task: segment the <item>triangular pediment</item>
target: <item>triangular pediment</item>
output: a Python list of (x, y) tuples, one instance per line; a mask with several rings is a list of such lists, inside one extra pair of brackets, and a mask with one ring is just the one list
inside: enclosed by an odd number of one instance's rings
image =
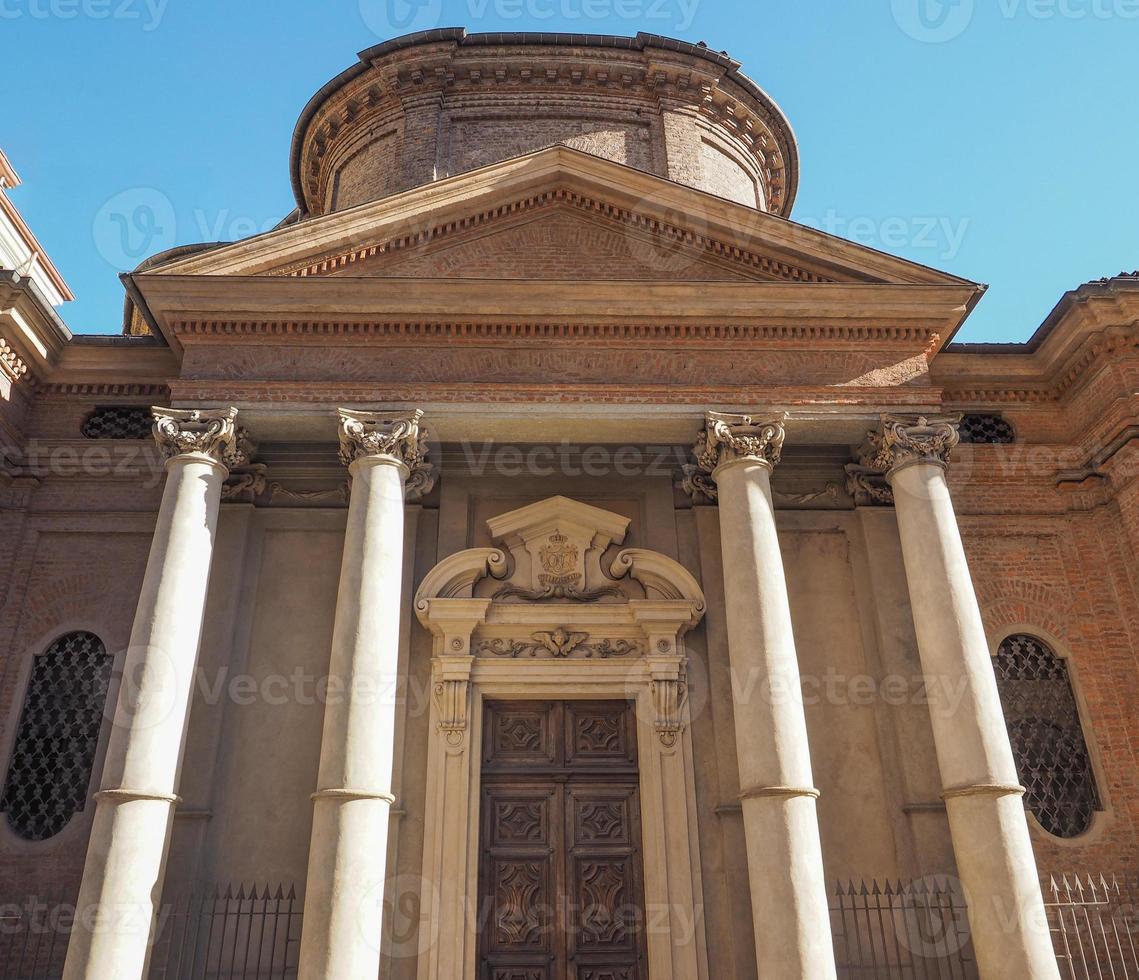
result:
[(566, 146), (555, 146), (341, 212), (307, 219), (244, 241), (199, 252), (136, 275), (141, 279), (149, 275), (205, 276), (373, 277), (580, 280), (614, 279), (768, 281), (815, 283), (961, 285), (967, 281)]
[(658, 234), (634, 223), (587, 211), (555, 196), (544, 205), (479, 226), (436, 235), (431, 242), (376, 253), (323, 274), (348, 277), (395, 276), (414, 278), (515, 279), (659, 280), (670, 281), (682, 277), (696, 281), (773, 280), (780, 278), (754, 263), (712, 254), (694, 242)]

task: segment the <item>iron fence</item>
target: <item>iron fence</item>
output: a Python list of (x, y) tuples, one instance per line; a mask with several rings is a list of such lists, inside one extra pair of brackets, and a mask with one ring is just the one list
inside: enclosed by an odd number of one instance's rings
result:
[[(969, 937), (966, 903), (957, 881), (943, 875), (908, 883), (868, 881), (837, 883), (829, 900), (838, 973), (841, 980), (977, 980), (978, 974)], [(295, 980), (303, 909), (293, 887), (256, 885), (206, 889), (161, 906), (149, 980)], [(1045, 907), (1063, 980), (1139, 980), (1139, 944), (1136, 940), (1139, 875), (1058, 874), (1044, 877)], [(59, 980), (75, 913), (75, 896), (63, 892), (0, 906), (0, 980)]]
[(57, 980), (61, 975), (75, 910), (75, 896), (71, 890), (61, 890), (39, 897), (27, 898), (22, 901), (0, 904), (0, 980)]
[[(159, 910), (149, 980), (295, 980), (303, 910), (293, 887), (243, 885), (207, 889), (164, 903)], [(0, 980), (59, 980), (76, 911), (74, 895), (58, 894), (0, 906)]]
[(869, 881), (838, 883), (831, 896), (830, 907), (836, 959), (840, 980), (976, 980), (978, 973), (972, 953), (965, 900), (953, 878), (935, 876), (908, 883)]
[(1139, 894), (1139, 880), (1133, 875), (1058, 874), (1050, 876), (1043, 881), (1047, 916), (1062, 977), (1066, 980), (1132, 980), (1139, 977), (1139, 957), (1136, 946), (1136, 916), (1135, 899)]
[(165, 906), (151, 963), (150, 980), (291, 980), (295, 979), (302, 912), (293, 887), (230, 886), (184, 897)]

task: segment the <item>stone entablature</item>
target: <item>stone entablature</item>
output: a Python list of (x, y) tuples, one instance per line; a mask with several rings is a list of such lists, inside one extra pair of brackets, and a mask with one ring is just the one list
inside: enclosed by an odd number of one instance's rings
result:
[(740, 71), (738, 62), (705, 47), (644, 34), (634, 38), (543, 34), (470, 35), (459, 29), (427, 32), (390, 41), (361, 53), (360, 62), (325, 87), (306, 107), (293, 139), (293, 187), (302, 210), (314, 215), (339, 210), (560, 142), (784, 217), (790, 213), (798, 180), (798, 155), (793, 131), (775, 103)]

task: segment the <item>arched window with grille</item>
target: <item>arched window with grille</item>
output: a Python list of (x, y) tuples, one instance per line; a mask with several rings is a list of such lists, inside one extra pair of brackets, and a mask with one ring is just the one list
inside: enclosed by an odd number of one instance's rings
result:
[(12, 831), (28, 841), (43, 841), (60, 833), (74, 815), (85, 807), (101, 730), (114, 661), (101, 640), (91, 632), (73, 632), (60, 637), (34, 659), (0, 803)]
[(995, 661), (996, 676), (1020, 781), (1026, 787), (1025, 803), (1045, 830), (1060, 838), (1074, 838), (1088, 831), (1100, 803), (1090, 758), (1066, 662), (1038, 637), (1016, 633), (1001, 642)]

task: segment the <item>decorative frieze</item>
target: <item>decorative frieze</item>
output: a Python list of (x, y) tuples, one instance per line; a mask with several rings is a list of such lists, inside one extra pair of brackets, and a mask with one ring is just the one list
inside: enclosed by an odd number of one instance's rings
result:
[(410, 471), (404, 486), (408, 500), (415, 499), (429, 493), (436, 481), (435, 467), (428, 460), (427, 431), (420, 425), (424, 413), (418, 410), (408, 413), (382, 413), (358, 412), (341, 409), (339, 413), (340, 459), (347, 466), (364, 457), (379, 456), (391, 458), (405, 466)]
[(344, 482), (335, 488), (304, 490), (290, 487), (280, 482), (274, 481), (269, 487), (269, 500), (274, 502), (278, 499), (292, 503), (307, 506), (317, 506), (325, 504), (330, 504), (334, 506), (345, 506), (349, 503), (351, 494), (349, 481)]
[(884, 473), (858, 464), (850, 464), (845, 467), (847, 491), (857, 506), (889, 506), (893, 504), (893, 493)]
[(151, 411), (154, 418), (153, 433), (163, 459), (170, 459), (180, 455), (205, 455), (231, 469), (245, 465), (250, 461), (246, 453), (249, 447), (248, 440), (239, 440), (235, 422), (237, 415), (237, 408), (218, 410), (184, 410), (153, 407)]
[(253, 464), (231, 473), (222, 488), (222, 501), (229, 503), (252, 503), (254, 499), (263, 495), (267, 488), (267, 467), (262, 464)]
[(529, 639), (490, 638), (480, 641), (475, 648), (476, 655), (517, 658), (524, 656), (534, 657), (545, 656), (562, 659), (578, 656), (603, 659), (626, 656), (632, 654), (639, 656), (644, 654), (644, 645), (637, 641), (626, 639), (603, 639), (590, 642), (590, 633), (570, 631), (563, 626), (551, 631), (540, 631), (531, 634)]

